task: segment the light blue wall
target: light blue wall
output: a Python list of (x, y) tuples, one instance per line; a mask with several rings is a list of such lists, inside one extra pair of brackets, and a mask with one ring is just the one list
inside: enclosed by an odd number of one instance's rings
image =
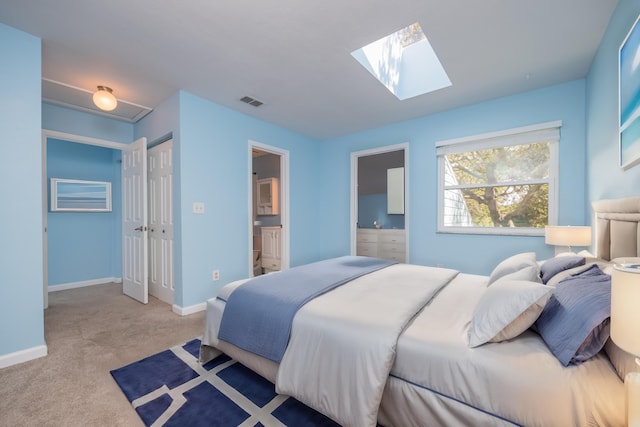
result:
[(588, 164), (588, 202), (606, 198), (614, 198), (640, 195), (640, 164), (623, 172), (619, 165), (619, 148), (618, 131), (619, 127), (618, 104), (618, 52), (621, 44), (640, 12), (640, 0), (621, 0), (612, 16), (587, 78), (587, 102), (586, 117)]
[(0, 162), (0, 233), (3, 249), (0, 259), (0, 299), (2, 306), (0, 313), (0, 356), (44, 345), (43, 292), (42, 164), (41, 145), (41, 39), (0, 24), (0, 113), (0, 132), (2, 136), (2, 154)]
[(121, 151), (113, 149), (53, 139), (49, 139), (47, 145), (47, 179), (57, 178), (112, 182), (112, 212), (89, 213), (83, 212), (47, 212), (48, 245), (48, 282), (49, 286), (101, 278), (121, 277), (121, 243), (120, 226), (121, 218), (120, 165)]
[(408, 187), (409, 195), (410, 263), (429, 265), (442, 265), (471, 273), (488, 274), (498, 261), (517, 252), (536, 251), (541, 258), (552, 255), (553, 249), (545, 245), (542, 237), (436, 234), (437, 206), (437, 163), (435, 153), (435, 141), (467, 136), (557, 120), (563, 120), (560, 154), (559, 224), (583, 225), (588, 219), (583, 208), (585, 204), (585, 81), (581, 80), (482, 103), (329, 140), (322, 143), (322, 156), (320, 164), (331, 165), (331, 173), (322, 177), (324, 203), (322, 226), (323, 256), (335, 256), (349, 253), (350, 152), (405, 142), (409, 142), (409, 166)]
[[(249, 140), (288, 150), (290, 154), (291, 238), (291, 266), (317, 260), (317, 236), (318, 200), (314, 189), (318, 187), (318, 143), (308, 138), (215, 104), (185, 92), (180, 92), (163, 103), (136, 127), (136, 136), (147, 135), (150, 141), (172, 131), (174, 140), (175, 206), (176, 227), (174, 237), (176, 247), (175, 304), (185, 307), (200, 303), (215, 295), (221, 286), (233, 280), (247, 277), (249, 268), (248, 225), (249, 182), (251, 175), (249, 168)], [(206, 212), (201, 215), (191, 213), (193, 202), (204, 202)], [(220, 280), (214, 283), (210, 277), (213, 269), (220, 269)]]

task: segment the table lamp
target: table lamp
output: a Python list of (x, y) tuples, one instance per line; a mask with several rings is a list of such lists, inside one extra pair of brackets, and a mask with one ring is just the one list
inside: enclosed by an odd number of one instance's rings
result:
[(570, 253), (571, 251), (571, 246), (589, 246), (591, 243), (591, 226), (545, 226), (545, 243), (551, 245), (555, 245), (555, 255), (566, 251), (567, 246)]
[[(640, 300), (640, 264), (621, 264), (614, 266), (612, 274), (611, 301), (611, 321), (610, 328), (612, 341), (622, 349), (635, 356), (640, 356), (640, 311), (638, 307)], [(632, 427), (640, 427), (640, 368), (639, 371), (628, 373), (625, 378), (627, 426)], [(636, 358), (636, 364), (640, 365), (640, 359)]]

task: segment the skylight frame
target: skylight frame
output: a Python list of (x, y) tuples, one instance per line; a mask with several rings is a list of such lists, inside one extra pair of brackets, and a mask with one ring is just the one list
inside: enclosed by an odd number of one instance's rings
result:
[(418, 21), (350, 53), (358, 62), (399, 100), (404, 100), (445, 88), (453, 85), (422, 29)]

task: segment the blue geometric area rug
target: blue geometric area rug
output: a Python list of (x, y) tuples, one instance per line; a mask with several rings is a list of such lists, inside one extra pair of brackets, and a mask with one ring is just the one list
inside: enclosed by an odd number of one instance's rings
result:
[(202, 366), (198, 360), (201, 340), (195, 339), (115, 370), (111, 374), (146, 426), (169, 426), (192, 427), (205, 426), (236, 427), (270, 427), (339, 426), (335, 422), (290, 397), (277, 394), (272, 383), (223, 354)]

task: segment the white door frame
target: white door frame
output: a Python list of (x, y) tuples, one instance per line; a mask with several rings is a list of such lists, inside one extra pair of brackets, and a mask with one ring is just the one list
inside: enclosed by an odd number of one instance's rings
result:
[(254, 228), (253, 215), (253, 201), (252, 196), (253, 192), (252, 175), (253, 166), (252, 161), (252, 151), (254, 148), (259, 150), (280, 156), (280, 213), (282, 226), (281, 269), (284, 270), (290, 268), (290, 220), (289, 216), (290, 212), (289, 199), (290, 195), (289, 176), (289, 151), (276, 147), (249, 140), (248, 143), (248, 172), (247, 176), (248, 186), (248, 252), (247, 256), (248, 262), (248, 277), (253, 277), (253, 232)]
[(406, 262), (410, 261), (409, 246), (410, 237), (409, 228), (410, 224), (409, 217), (409, 203), (409, 186), (410, 182), (409, 178), (409, 143), (402, 143), (359, 151), (352, 152), (350, 157), (351, 165), (351, 176), (350, 225), (350, 251), (351, 255), (356, 255), (357, 251), (357, 233), (358, 211), (358, 161), (359, 157), (374, 155), (397, 151), (404, 150), (405, 198), (405, 229), (406, 241), (405, 245), (406, 255)]
[(47, 247), (47, 225), (48, 203), (47, 160), (47, 140), (50, 138), (91, 145), (121, 150), (127, 146), (127, 144), (106, 140), (51, 130), (43, 129), (42, 132), (42, 198), (43, 202), (42, 206), (43, 222), (43, 309), (48, 308), (48, 271), (47, 264), (48, 260)]

